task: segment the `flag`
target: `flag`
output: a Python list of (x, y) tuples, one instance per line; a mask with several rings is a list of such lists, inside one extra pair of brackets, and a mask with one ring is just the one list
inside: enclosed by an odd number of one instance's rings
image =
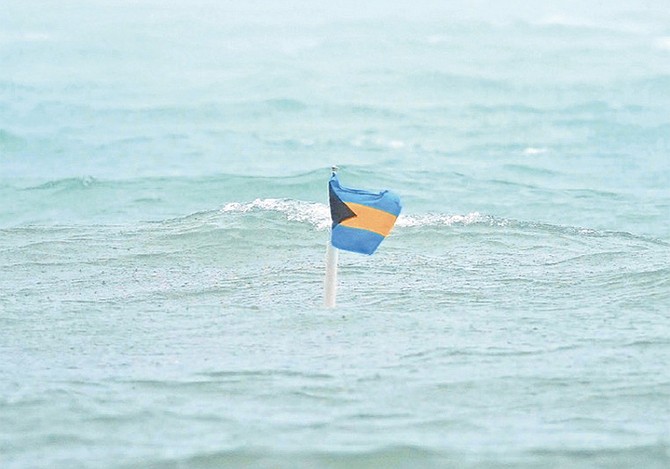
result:
[(399, 197), (390, 191), (373, 192), (342, 187), (336, 173), (333, 173), (329, 182), (329, 192), (330, 208), (332, 221), (331, 242), (333, 246), (339, 249), (365, 254), (373, 254), (379, 245), (390, 232), (402, 208)]

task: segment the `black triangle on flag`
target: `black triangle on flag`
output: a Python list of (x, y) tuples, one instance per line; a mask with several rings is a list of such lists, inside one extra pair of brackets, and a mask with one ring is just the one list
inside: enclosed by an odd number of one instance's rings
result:
[(343, 221), (350, 218), (357, 217), (356, 213), (351, 210), (335, 193), (331, 185), (329, 183), (329, 196), (331, 216), (333, 222), (332, 227), (334, 227)]

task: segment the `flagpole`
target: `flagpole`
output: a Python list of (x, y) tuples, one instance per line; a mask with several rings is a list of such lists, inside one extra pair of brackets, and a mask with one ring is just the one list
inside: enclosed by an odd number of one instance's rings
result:
[(336, 304), (337, 286), (338, 256), (338, 252), (337, 248), (334, 248), (329, 239), (326, 252), (326, 269), (325, 284), (324, 303), (326, 308), (334, 308)]
[[(338, 249), (332, 246), (330, 231), (330, 229), (327, 243), (326, 258), (325, 286), (324, 291), (324, 305), (328, 308), (334, 308), (336, 304), (337, 288), (338, 255)], [(338, 166), (332, 166), (332, 173), (334, 174), (338, 171)]]

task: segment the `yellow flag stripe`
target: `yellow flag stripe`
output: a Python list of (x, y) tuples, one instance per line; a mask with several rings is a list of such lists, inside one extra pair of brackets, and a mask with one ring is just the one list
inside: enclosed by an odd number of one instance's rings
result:
[(344, 220), (340, 224), (344, 226), (372, 231), (385, 237), (389, 234), (395, 222), (397, 217), (390, 213), (374, 208), (356, 203), (346, 202), (345, 204), (358, 216)]

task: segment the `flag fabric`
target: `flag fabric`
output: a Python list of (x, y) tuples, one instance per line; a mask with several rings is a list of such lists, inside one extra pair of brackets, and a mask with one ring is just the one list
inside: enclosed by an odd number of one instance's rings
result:
[(379, 245), (390, 232), (402, 208), (399, 197), (392, 192), (386, 190), (377, 192), (341, 187), (337, 174), (333, 173), (329, 182), (329, 192), (330, 208), (332, 221), (331, 242), (333, 246), (339, 249), (365, 254), (373, 254)]

